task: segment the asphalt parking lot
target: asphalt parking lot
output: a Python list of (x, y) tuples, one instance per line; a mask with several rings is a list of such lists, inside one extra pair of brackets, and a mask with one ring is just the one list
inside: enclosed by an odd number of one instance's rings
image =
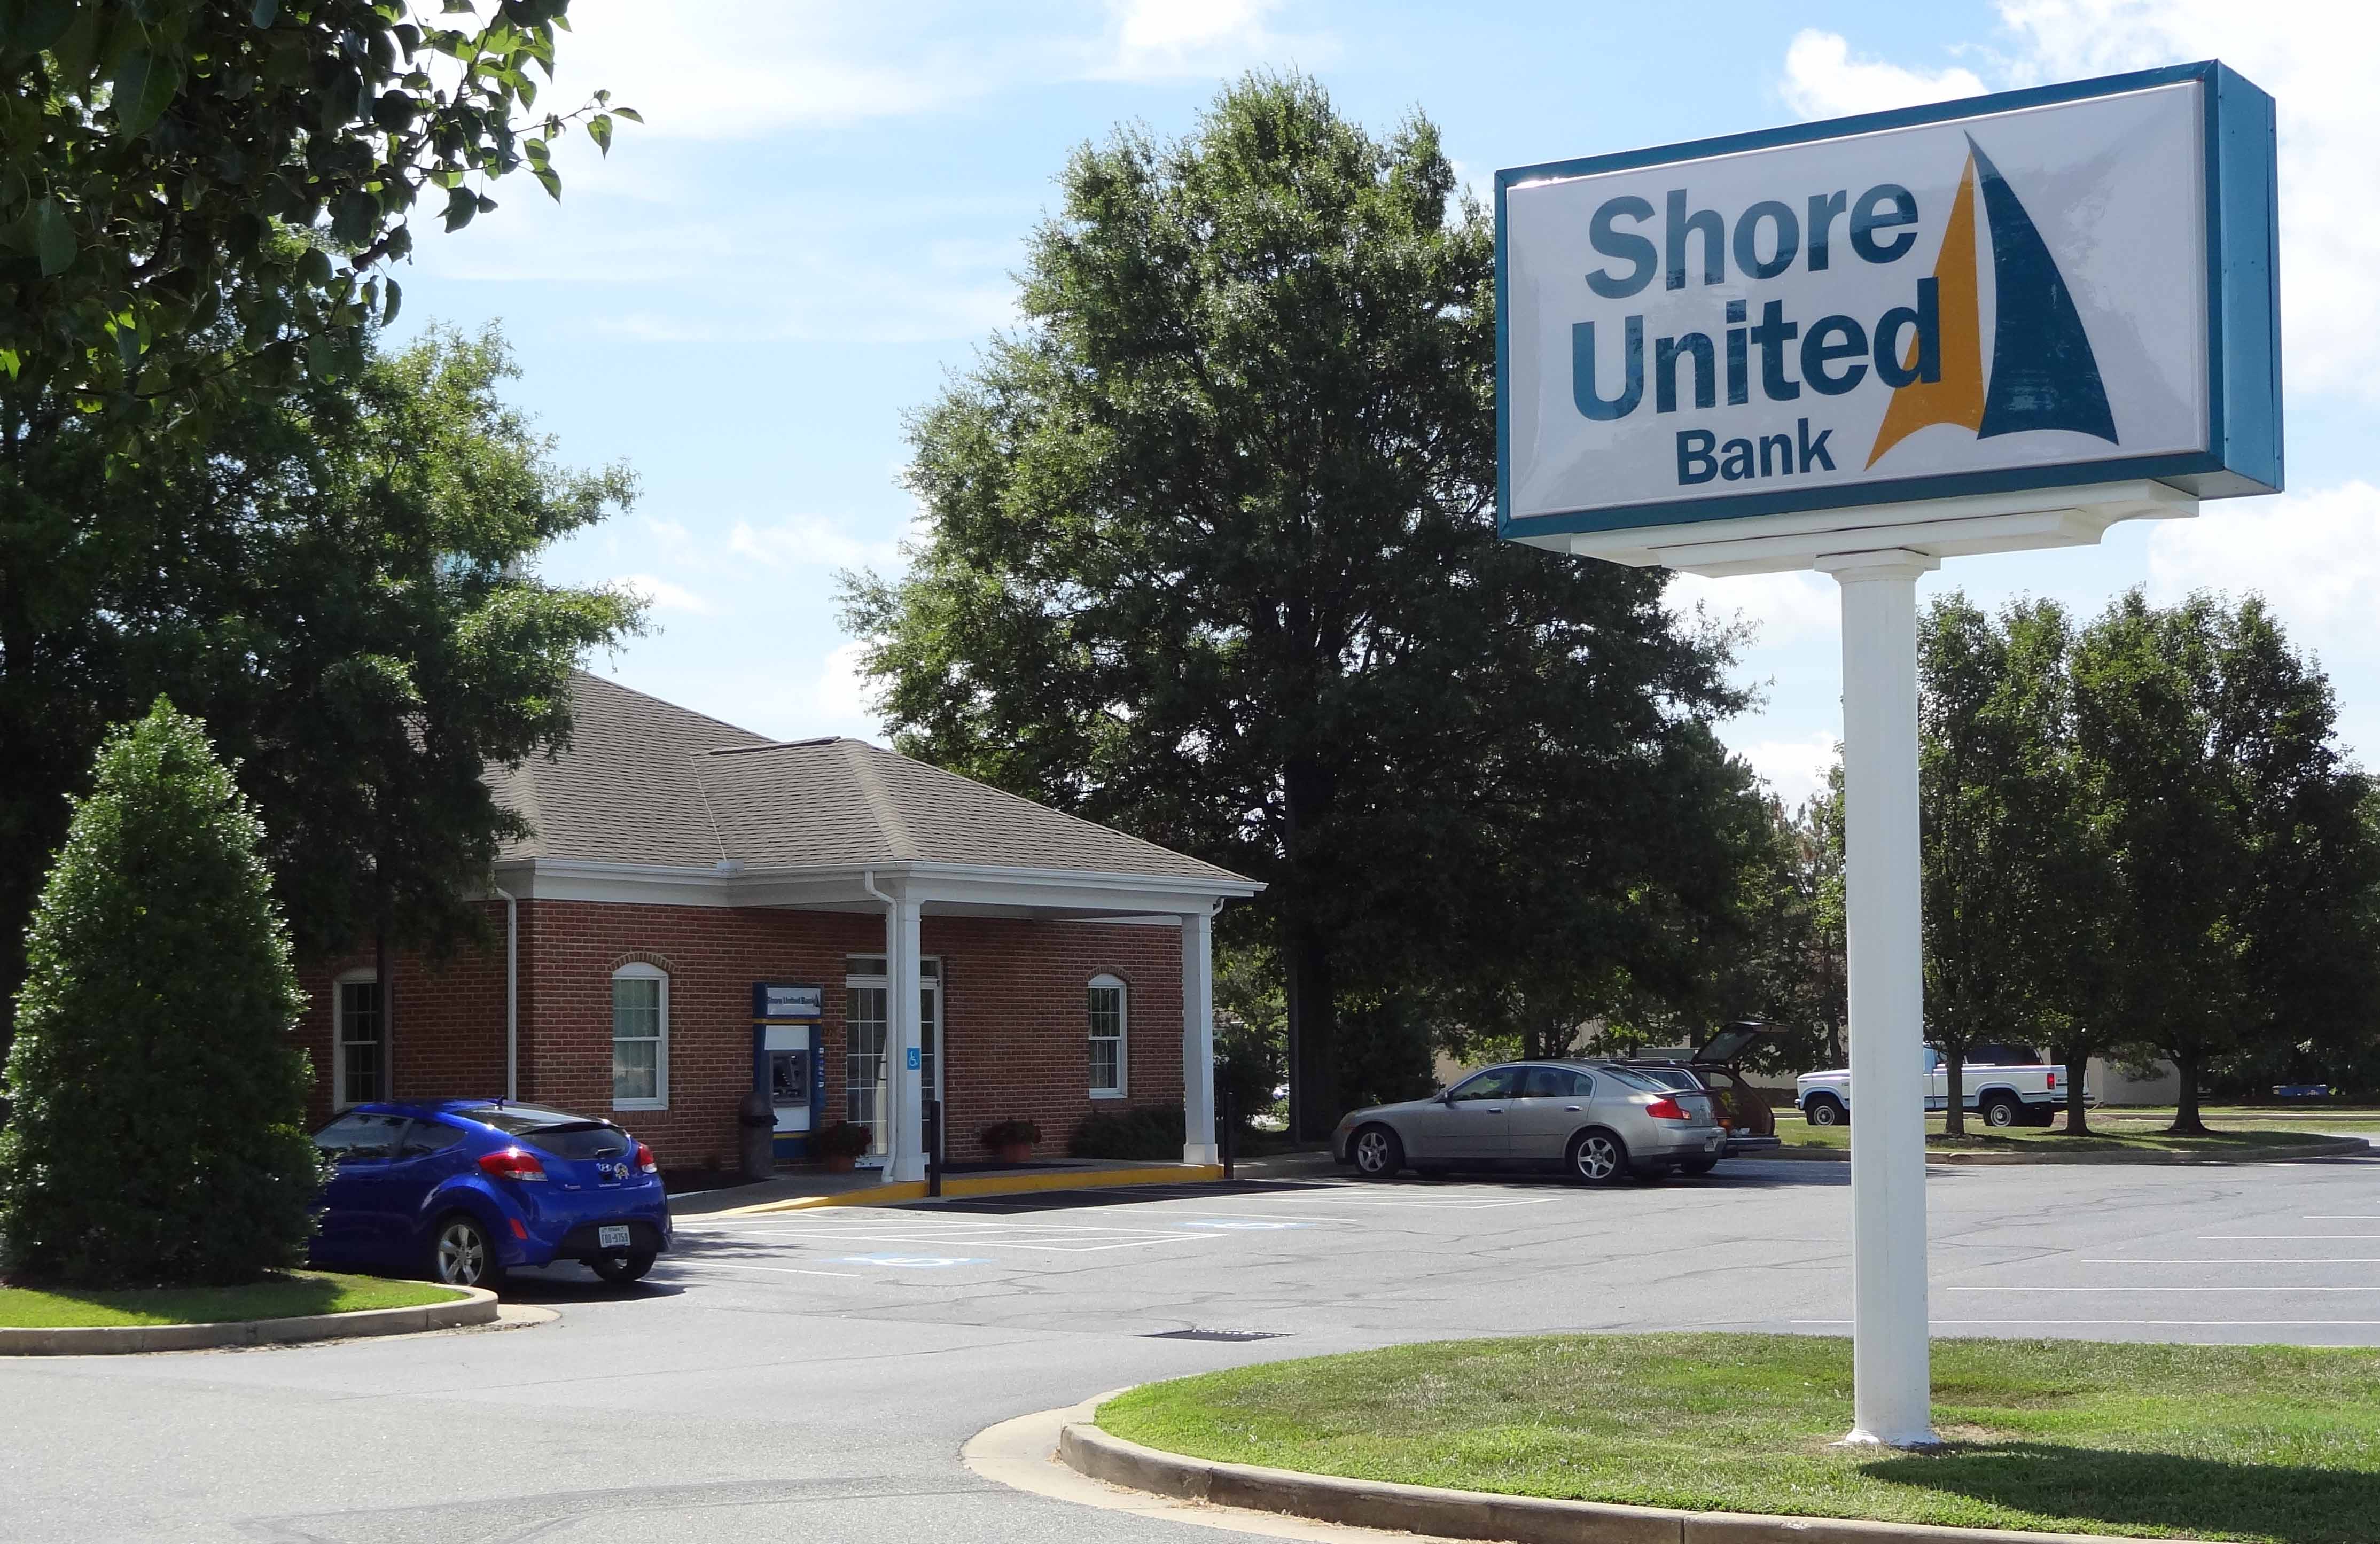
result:
[[(248, 1351), (0, 1362), (0, 1539), (355, 1544), (637, 1544), (672, 1540), (1194, 1540), (1176, 1522), (1099, 1513), (989, 1484), (958, 1463), (960, 1445), (991, 1423), (1145, 1380), (1239, 1363), (1432, 1338), (1557, 1330), (1732, 1329), (1841, 1333), (1849, 1312), (1847, 1171), (1835, 1164), (1727, 1165), (1710, 1178), (1588, 1192), (1549, 1182), (1356, 1184), (1324, 1179), (693, 1220), (646, 1283), (612, 1289), (574, 1267), (521, 1278), (512, 1295), (560, 1310), (543, 1327)], [(2252, 1167), (1937, 1169), (1928, 1183), (1937, 1331), (1955, 1334), (2380, 1344), (2380, 1160)]]
[[(1550, 1181), (1412, 1181), (1382, 1185), (1330, 1176), (1154, 1192), (1146, 1188), (882, 1210), (846, 1208), (690, 1222), (655, 1280), (747, 1301), (1032, 1326), (1057, 1309), (1077, 1327), (1139, 1335), (1209, 1331), (1401, 1339), (1434, 1318), (1453, 1334), (1578, 1329), (1711, 1328), (1826, 1333), (1848, 1329), (1847, 1172), (1835, 1166), (1774, 1162), (1731, 1164), (1706, 1179), (1590, 1191)], [(2380, 1163), (2366, 1161), (2223, 1168), (1937, 1169), (1929, 1185), (1934, 1322), (1941, 1333), (2380, 1344)]]

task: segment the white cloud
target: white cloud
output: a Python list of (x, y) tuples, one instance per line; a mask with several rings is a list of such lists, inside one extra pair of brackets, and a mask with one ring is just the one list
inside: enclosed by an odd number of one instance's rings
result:
[(1767, 740), (1734, 748), (1790, 808), (1825, 789), (1829, 771), (1838, 757), (1838, 736), (1832, 732), (1817, 732), (1799, 739)]
[(869, 541), (849, 532), (839, 522), (825, 517), (799, 514), (763, 527), (738, 520), (730, 532), (727, 545), (731, 553), (774, 568), (796, 566), (886, 568), (900, 563), (899, 540)]
[[(1996, 85), (2014, 86), (2219, 57), (2277, 98), (2280, 132), (2280, 242), (2285, 349), (2291, 390), (2346, 393), (2380, 402), (2380, 291), (2368, 279), (2374, 253), (2380, 250), (2380, 200), (2373, 199), (2372, 147), (2380, 144), (2380, 92), (2373, 89), (2369, 62), (2380, 50), (2380, 6), (2364, 0), (2295, 0), (2279, 6), (2228, 0), (1998, 0), (1998, 15), (2017, 47), (1995, 66)], [(1963, 76), (1969, 91), (1982, 84), (1962, 69), (1931, 75), (1888, 64), (1854, 61), (1841, 38), (1805, 30), (1789, 47), (1782, 90), (1789, 103), (1809, 115), (1913, 103), (1961, 93), (1944, 89), (1950, 77)]]
[(1852, 57), (1848, 40), (1838, 34), (1805, 29), (1792, 39), (1787, 51), (1782, 93), (1789, 107), (1805, 119), (1836, 116), (1981, 94), (1986, 90), (1982, 80), (1971, 71), (1958, 67), (1929, 73), (1883, 61)]
[(827, 656), (812, 688), (812, 707), (818, 720), (838, 727), (832, 732), (855, 733), (854, 725), (868, 726), (858, 731), (863, 738), (876, 726), (876, 716), (869, 699), (876, 688), (859, 671), (860, 656), (868, 644), (862, 640), (852, 640), (833, 649)]
[(684, 587), (648, 574), (636, 573), (617, 577), (613, 582), (639, 596), (656, 612), (678, 612), (695, 615), (708, 616), (719, 614), (719, 608), (703, 596)]
[(1813, 638), (1832, 638), (1839, 632), (1840, 603), (1835, 582), (1805, 571), (1714, 578), (1675, 574), (1664, 597), (1671, 611), (1684, 617), (1699, 607), (1722, 622), (1731, 617), (1753, 625), (1758, 629), (1750, 645), (1756, 648), (1777, 647)]
[(1267, 16), (1279, 8), (1279, 0), (1108, 0), (1113, 21), (1112, 52), (1088, 73), (1110, 79), (1143, 79), (1229, 73), (1289, 52), (1329, 52), (1327, 39), (1285, 39), (1270, 32), (1264, 24)]
[(2297, 643), (2315, 649), (2330, 667), (2380, 672), (2380, 487), (2360, 480), (2311, 492), (2205, 505), (2197, 519), (2160, 523), (2148, 541), (2151, 598), (2167, 603), (2202, 587), (2239, 596), (2261, 592)]

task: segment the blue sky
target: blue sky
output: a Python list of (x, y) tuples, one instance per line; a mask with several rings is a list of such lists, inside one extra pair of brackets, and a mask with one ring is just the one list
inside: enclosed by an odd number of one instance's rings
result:
[[(2372, 761), (2380, 738), (2380, 311), (2371, 274), (2380, 270), (2380, 100), (2363, 72), (2380, 40), (2380, 8), (2309, 0), (1977, 0), (1416, 6), (1253, 0), (1123, 0), (979, 5), (814, 5), (796, 0), (577, 0), (554, 99), (571, 103), (600, 84), (646, 115), (601, 162), (582, 138), (565, 158), (561, 204), (524, 181), (463, 234), (427, 237), (410, 271), (401, 328), (502, 320), (525, 373), (513, 391), (574, 463), (628, 462), (644, 482), (636, 511), (548, 554), (552, 577), (628, 583), (652, 598), (655, 632), (594, 665), (637, 687), (778, 736), (846, 733), (881, 739), (833, 611), (836, 569), (893, 569), (916, 508), (899, 485), (904, 420), (1013, 315), (1011, 278), (1069, 149), (1134, 118), (1168, 136), (1186, 131), (1222, 81), (1251, 67), (1301, 67), (1319, 77), (1344, 112), (1382, 131), (1416, 106), (1438, 122), (1464, 177), (1484, 190), (1496, 168), (2204, 56), (2221, 56), (2280, 99), (2289, 492), (2280, 499), (2209, 504), (2196, 521), (2118, 526), (2100, 549), (1950, 560), (1925, 589), (2054, 595), (2089, 613), (2135, 582), (2166, 600), (2197, 586), (2264, 592), (2334, 676), (2346, 741)], [(1766, 700), (1723, 733), (1787, 796), (1807, 793), (1839, 731), (1840, 650), (1832, 581), (1791, 575), (1676, 583), (1672, 603), (1739, 613), (1759, 628), (1741, 670)]]

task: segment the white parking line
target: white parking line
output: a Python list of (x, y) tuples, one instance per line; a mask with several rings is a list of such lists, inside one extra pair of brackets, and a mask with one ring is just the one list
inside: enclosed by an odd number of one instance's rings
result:
[[(1452, 1197), (1410, 1199), (1331, 1195), (1316, 1198), (1328, 1198), (1332, 1204), (1443, 1210), (1492, 1210), (1549, 1203), (1562, 1198), (1551, 1196), (1493, 1200), (1476, 1200)], [(1280, 1199), (1302, 1199), (1305, 1197), (1283, 1196)]]
[(953, 1236), (949, 1233), (926, 1230), (864, 1230), (840, 1229), (806, 1231), (787, 1230), (759, 1236), (823, 1243), (865, 1242), (953, 1246), (970, 1248), (988, 1247), (1075, 1253), (1103, 1252), (1168, 1244), (1213, 1239), (1220, 1234), (1172, 1232), (1134, 1238), (1092, 1242), (1085, 1241), (994, 1238), (973, 1233)]
[(2344, 1220), (2365, 1221), (2380, 1221), (2380, 1214), (2307, 1214), (2301, 1220), (2318, 1221), (2336, 1221)]
[(852, 1279), (865, 1279), (861, 1273), (828, 1271), (721, 1261), (693, 1260), (681, 1258), (666, 1262), (668, 1270), (730, 1270)]
[(2141, 1264), (2182, 1265), (2314, 1265), (2380, 1264), (2380, 1257), (2351, 1257), (2312, 1259), (2279, 1259), (2268, 1258), (2241, 1258), (2202, 1259), (2181, 1258), (2084, 1258), (2078, 1263), (2125, 1265)]
[(2321, 1234), (2247, 1234), (2199, 1235), (2198, 1241), (2354, 1241), (2380, 1243), (2380, 1234), (2362, 1235)]
[(2179, 1294), (2253, 1293), (2290, 1295), (2312, 1293), (2380, 1293), (2380, 1285), (2337, 1286), (2333, 1285), (2291, 1286), (2265, 1284), (2262, 1285), (2163, 1286), (1953, 1286), (1942, 1289), (1951, 1293), (1982, 1294), (2130, 1294), (2168, 1293)]

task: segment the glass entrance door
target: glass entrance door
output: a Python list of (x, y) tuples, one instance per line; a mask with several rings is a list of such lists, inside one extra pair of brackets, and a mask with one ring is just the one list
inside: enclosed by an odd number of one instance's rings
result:
[(844, 1087), (845, 1120), (870, 1129), (870, 1152), (880, 1154), (886, 1150), (883, 1116), (888, 1105), (887, 1012), (888, 989), (881, 985), (847, 985), (845, 1015), (846, 1046)]
[[(889, 982), (882, 956), (851, 956), (846, 963), (844, 1119), (871, 1130), (871, 1156), (889, 1152), (888, 1118), (892, 1109), (890, 1082), (895, 1069), (889, 1052)], [(929, 958), (920, 962), (920, 1097), (942, 1100), (941, 991), (940, 959)]]

